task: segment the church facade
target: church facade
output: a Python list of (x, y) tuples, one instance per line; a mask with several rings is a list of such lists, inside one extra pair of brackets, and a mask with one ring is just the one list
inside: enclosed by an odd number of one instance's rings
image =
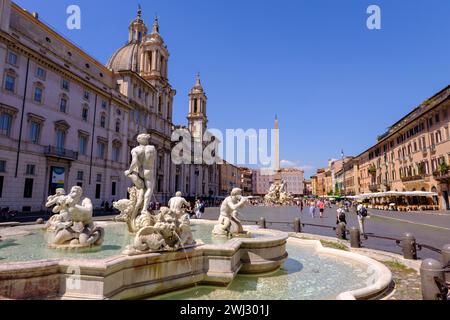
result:
[[(169, 52), (159, 31), (159, 23), (156, 18), (149, 31), (139, 8), (136, 18), (130, 23), (127, 44), (116, 51), (105, 66), (41, 21), (37, 14), (32, 14), (8, 0), (0, 0), (0, 69), (2, 76), (0, 92), (0, 206), (21, 211), (43, 211), (46, 197), (60, 187), (67, 189), (75, 185), (82, 186), (86, 196), (92, 199), (95, 207), (126, 197), (130, 182), (122, 172), (128, 168), (130, 161), (130, 150), (137, 144), (136, 138), (139, 133), (149, 133), (158, 153), (155, 183), (154, 201), (165, 203), (177, 191), (181, 191), (187, 196), (212, 196), (218, 194), (219, 176), (217, 165), (193, 164), (174, 165), (170, 155), (174, 144), (171, 140), (172, 132), (177, 126), (172, 123), (173, 101), (176, 94), (169, 81)], [(188, 129), (195, 135), (200, 135), (207, 129), (206, 96), (199, 78), (189, 95)]]

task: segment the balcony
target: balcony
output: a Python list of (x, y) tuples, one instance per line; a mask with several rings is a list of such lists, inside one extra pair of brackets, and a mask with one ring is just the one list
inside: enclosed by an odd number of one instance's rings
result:
[(403, 183), (407, 182), (410, 182), (419, 181), (424, 179), (424, 176), (422, 175), (417, 175), (413, 176), (403, 177), (401, 179)]
[(78, 160), (78, 152), (73, 151), (62, 148), (58, 148), (53, 146), (49, 146), (45, 147), (44, 152), (45, 156), (50, 157), (52, 157), (74, 161)]
[(379, 184), (371, 184), (369, 187), (370, 192), (379, 192), (381, 189), (381, 185)]
[(442, 171), (444, 172), (439, 171), (435, 171), (433, 174), (433, 176), (435, 180), (445, 182), (449, 182), (450, 180), (450, 171), (448, 170), (446, 171)]

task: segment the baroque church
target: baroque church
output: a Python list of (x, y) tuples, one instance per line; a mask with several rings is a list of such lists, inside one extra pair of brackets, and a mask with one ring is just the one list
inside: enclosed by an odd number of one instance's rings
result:
[(153, 201), (165, 203), (179, 190), (190, 200), (196, 197), (212, 199), (218, 195), (221, 177), (218, 165), (194, 164), (185, 164), (176, 165), (172, 158), (172, 151), (177, 142), (171, 140), (175, 129), (184, 128), (192, 133), (192, 141), (200, 139), (207, 130), (206, 95), (198, 76), (190, 92), (186, 94), (187, 123), (181, 126), (173, 123), (173, 103), (176, 92), (169, 82), (169, 51), (160, 33), (159, 22), (155, 19), (150, 31), (144, 21), (140, 7), (134, 20), (130, 22), (127, 42), (112, 55), (106, 65), (100, 62), (44, 22), (36, 12), (28, 11), (10, 0), (0, 0), (0, 72), (2, 76), (0, 91), (0, 206), (23, 212), (40, 212), (45, 210), (46, 199), (60, 187), (67, 191), (73, 186), (82, 187), (85, 196), (91, 199), (95, 208), (101, 208), (119, 199), (125, 198), (131, 182), (123, 173), (130, 167), (130, 152), (137, 144), (136, 137), (143, 132), (151, 135), (150, 143), (157, 148), (155, 188)]
[[(173, 124), (173, 101), (176, 94), (169, 81), (168, 69), (170, 54), (166, 45), (160, 33), (159, 22), (156, 16), (150, 33), (142, 17), (142, 12), (139, 6), (136, 18), (129, 24), (129, 38), (127, 43), (113, 54), (107, 64), (107, 68), (113, 71), (117, 78), (117, 86), (121, 93), (129, 97), (134, 110), (135, 129), (130, 131), (134, 136), (129, 135), (129, 145), (130, 151), (136, 144), (135, 139), (138, 134), (146, 132), (151, 135), (150, 143), (156, 147), (158, 152), (157, 171), (155, 186), (155, 196), (158, 201), (166, 202), (174, 192), (180, 191), (188, 198), (200, 197), (211, 198), (219, 193), (219, 170), (218, 165), (194, 164), (185, 164), (175, 165), (171, 160), (171, 153), (174, 142), (170, 140), (173, 130), (183, 128), (189, 130), (193, 140), (202, 138), (207, 129), (207, 115), (206, 111), (207, 97), (201, 83), (200, 76), (196, 76), (196, 83), (189, 93), (188, 124), (187, 126)], [(141, 123), (142, 115), (150, 114), (150, 123)], [(149, 97), (153, 96), (154, 106), (150, 102)]]

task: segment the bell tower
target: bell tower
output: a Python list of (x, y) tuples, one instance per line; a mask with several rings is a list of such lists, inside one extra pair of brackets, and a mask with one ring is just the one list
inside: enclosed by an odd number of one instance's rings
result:
[(200, 75), (198, 74), (196, 78), (196, 82), (194, 86), (191, 90), (189, 94), (189, 112), (188, 117), (189, 129), (193, 138), (197, 140), (201, 140), (206, 130), (208, 120), (207, 119), (206, 107), (207, 103), (207, 98), (203, 88), (201, 84)]
[(141, 43), (143, 39), (147, 33), (148, 30), (142, 18), (142, 10), (140, 6), (141, 5), (138, 6), (137, 17), (130, 23), (129, 30), (129, 43)]

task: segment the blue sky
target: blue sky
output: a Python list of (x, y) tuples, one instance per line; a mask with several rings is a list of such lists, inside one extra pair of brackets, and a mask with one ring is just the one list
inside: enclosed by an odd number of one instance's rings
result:
[[(449, 84), (450, 71), (450, 23), (450, 0), (388, 0), (384, 1), (374, 0), (194, 0), (112, 1), (62, 0), (45, 1), (17, 0), (18, 4), (30, 11), (38, 11), (41, 19), (66, 36), (104, 64), (113, 52), (127, 41), (128, 24), (136, 15), (137, 4), (141, 3), (144, 18), (150, 28), (156, 12), (160, 19), (160, 31), (171, 53), (169, 65), (170, 81), (178, 93), (174, 103), (174, 123), (185, 124), (188, 105), (187, 93), (193, 84), (195, 74), (200, 71), (208, 99), (209, 126), (217, 129), (236, 128), (272, 128), (275, 113), (280, 119), (281, 159), (305, 168), (307, 177), (318, 167), (326, 166), (328, 159), (340, 157), (341, 149), (348, 155), (357, 155), (374, 143), (376, 137), (413, 108)], [(80, 5), (82, 12), (82, 30), (68, 30), (65, 25), (67, 7), (70, 3)], [(382, 30), (370, 30), (366, 28), (367, 7), (372, 4), (380, 5), (382, 15)]]

